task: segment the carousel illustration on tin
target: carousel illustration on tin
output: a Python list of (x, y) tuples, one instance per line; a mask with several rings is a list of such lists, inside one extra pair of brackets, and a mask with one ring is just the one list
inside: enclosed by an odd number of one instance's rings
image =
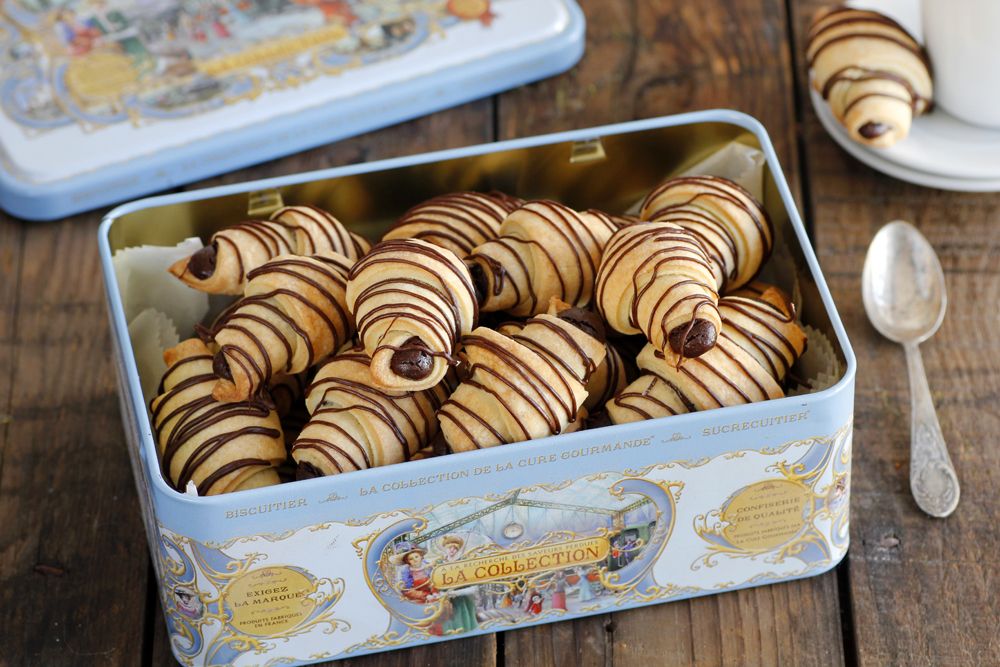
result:
[(6, 115), (28, 130), (39, 131), (77, 123), (90, 127), (127, 121), (134, 122), (186, 117), (259, 95), (264, 91), (285, 88), (405, 54), (429, 39), (463, 22), (476, 22), (487, 27), (498, 17), (490, 0), (143, 0), (15, 0), (5, 3), (0, 18), (0, 103)]
[(674, 525), (676, 488), (611, 473), (556, 486), (542, 485), (495, 496), (454, 500), (393, 524), (370, 541), (364, 557), (370, 587), (393, 618), (385, 636), (421, 634), (439, 636), (528, 623), (551, 617), (595, 612), (620, 603), (621, 596), (655, 583), (649, 571), (665, 546)]

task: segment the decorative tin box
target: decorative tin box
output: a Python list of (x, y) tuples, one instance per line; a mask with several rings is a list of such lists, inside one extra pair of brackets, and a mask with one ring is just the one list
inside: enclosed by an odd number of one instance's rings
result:
[(0, 34), (0, 207), (28, 219), (51, 219), (171, 187), (398, 122), (561, 72), (574, 64), (583, 53), (584, 17), (574, 0), (158, 0), (67, 0), (14, 0), (4, 3)]
[[(732, 590), (818, 574), (835, 566), (846, 552), (855, 361), (766, 133), (755, 120), (733, 111), (709, 111), (513, 141), (149, 199), (121, 206), (106, 216), (100, 235), (126, 432), (173, 650), (181, 663), (195, 665), (299, 664)], [(526, 197), (555, 197), (576, 207), (624, 211), (662, 178), (732, 140), (759, 147), (766, 156), (763, 198), (789, 262), (787, 277), (803, 302), (802, 320), (826, 339), (841, 371), (828, 389), (773, 401), (555, 436), (546, 439), (203, 499), (175, 492), (162, 480), (111, 259), (114, 250), (143, 243), (170, 245), (246, 214), (249, 198), (279, 191), (286, 201), (313, 203), (327, 208), (373, 237), (408, 206), (434, 194), (461, 189), (497, 189)]]

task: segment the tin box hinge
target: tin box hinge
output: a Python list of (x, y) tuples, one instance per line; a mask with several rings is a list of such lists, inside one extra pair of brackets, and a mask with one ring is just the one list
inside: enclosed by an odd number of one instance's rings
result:
[(600, 137), (587, 140), (574, 142), (572, 146), (570, 161), (572, 163), (581, 163), (604, 159), (606, 154)]
[(267, 218), (275, 211), (284, 206), (282, 195), (278, 190), (272, 189), (253, 191), (249, 193), (247, 211), (249, 218)]

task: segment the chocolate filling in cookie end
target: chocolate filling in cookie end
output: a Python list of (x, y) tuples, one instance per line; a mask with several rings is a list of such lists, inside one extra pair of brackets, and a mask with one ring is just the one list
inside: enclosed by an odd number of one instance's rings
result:
[(316, 478), (324, 476), (323, 472), (310, 463), (306, 462), (299, 462), (295, 471), (295, 477), (296, 481)]
[(214, 374), (221, 379), (232, 382), (233, 379), (229, 365), (224, 353), (221, 350), (214, 355), (212, 365)]
[(488, 281), (483, 267), (477, 262), (472, 262), (467, 265), (472, 283), (475, 298), (480, 307), (484, 302), (488, 288)]
[(859, 134), (866, 139), (874, 139), (884, 135), (892, 128), (888, 125), (883, 123), (871, 122), (867, 122), (858, 129)]
[(600, 428), (613, 425), (609, 413), (603, 409), (598, 412), (589, 415), (586, 419), (584, 425), (586, 429)]
[(676, 354), (689, 358), (698, 357), (712, 348), (716, 344), (717, 333), (715, 325), (710, 321), (702, 319), (696, 319), (692, 325), (685, 324), (675, 328), (669, 334), (669, 343), (671, 348)]
[(188, 263), (188, 269), (192, 275), (201, 280), (207, 279), (213, 275), (216, 268), (217, 250), (214, 241), (212, 244), (204, 247), (191, 256)]
[(563, 310), (557, 313), (557, 317), (567, 322), (601, 342), (606, 342), (606, 330), (599, 316), (592, 312), (578, 307), (574, 307)]
[(405, 342), (401, 348), (394, 353), (390, 362), (390, 369), (397, 375), (411, 380), (418, 381), (427, 377), (433, 369), (433, 356), (418, 337), (412, 337)]

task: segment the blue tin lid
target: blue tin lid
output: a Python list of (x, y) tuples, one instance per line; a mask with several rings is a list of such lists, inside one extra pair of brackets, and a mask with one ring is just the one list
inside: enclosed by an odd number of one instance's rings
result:
[(416, 117), (564, 71), (583, 56), (585, 18), (574, 0), (67, 0), (10, 0), (0, 20), (0, 208), (25, 219), (53, 219), (176, 186)]

